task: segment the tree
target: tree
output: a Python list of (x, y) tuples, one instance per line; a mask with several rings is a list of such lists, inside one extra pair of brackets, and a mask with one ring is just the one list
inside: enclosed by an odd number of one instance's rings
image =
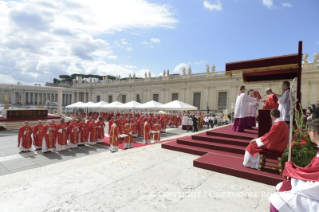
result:
[(57, 84), (61, 83), (61, 81), (55, 78), (53, 79), (53, 83)]

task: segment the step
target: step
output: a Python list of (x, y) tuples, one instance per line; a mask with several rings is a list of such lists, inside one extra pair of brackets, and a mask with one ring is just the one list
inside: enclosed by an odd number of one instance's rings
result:
[(210, 149), (222, 151), (226, 152), (224, 153), (226, 154), (230, 152), (244, 155), (246, 147), (241, 146), (237, 146), (229, 144), (219, 143), (214, 143), (205, 141), (190, 139), (192, 138), (185, 138), (183, 139), (177, 139), (177, 143), (186, 145), (198, 147)]
[(247, 134), (246, 136), (243, 132), (243, 134), (229, 134), (221, 132), (211, 131), (206, 131), (207, 135), (214, 136), (224, 137), (231, 138), (235, 138), (251, 140), (258, 137), (258, 133), (255, 135), (247, 133)]
[(270, 185), (274, 185), (274, 186), (283, 181), (283, 177), (279, 175), (278, 171), (269, 170), (265, 171), (261, 171), (254, 169), (248, 168), (242, 165), (243, 159), (237, 157), (233, 157), (229, 155), (225, 155), (213, 153), (210, 152), (199, 158), (193, 161), (194, 167), (202, 168), (208, 170), (215, 171), (217, 172), (234, 176), (250, 180), (263, 183)]
[[(161, 144), (161, 147), (170, 150), (183, 152), (196, 155), (204, 155), (207, 153), (213, 153), (225, 155), (225, 151), (216, 150), (212, 149), (209, 149), (201, 147), (186, 145), (177, 143), (177, 141), (175, 140), (170, 142)], [(240, 158), (242, 161), (244, 157), (244, 155), (243, 154), (239, 154), (231, 152), (228, 152), (227, 155), (231, 155), (229, 156)]]
[(249, 139), (235, 138), (231, 138), (219, 136), (205, 135), (193, 135), (192, 138), (196, 140), (200, 140), (214, 143), (218, 143), (229, 144), (239, 146), (247, 147), (249, 144), (251, 140)]

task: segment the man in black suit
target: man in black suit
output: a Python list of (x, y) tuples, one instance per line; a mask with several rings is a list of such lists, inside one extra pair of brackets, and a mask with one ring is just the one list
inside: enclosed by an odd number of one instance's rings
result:
[(198, 132), (197, 123), (197, 118), (194, 114), (192, 118), (193, 124), (193, 132)]

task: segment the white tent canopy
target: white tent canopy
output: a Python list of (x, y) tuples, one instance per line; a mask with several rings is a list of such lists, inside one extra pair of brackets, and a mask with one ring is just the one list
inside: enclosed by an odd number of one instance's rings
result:
[(118, 109), (134, 109), (138, 108), (141, 104), (135, 101), (130, 101), (130, 102), (123, 104), (118, 107)]
[(88, 103), (84, 103), (76, 105), (76, 108), (90, 108), (96, 104), (92, 102), (86, 102)]
[(76, 108), (77, 105), (83, 104), (83, 102), (76, 102), (78, 103), (74, 103), (70, 105), (66, 106), (66, 108)]
[(197, 110), (197, 107), (195, 107), (191, 105), (185, 103), (178, 100), (174, 100), (176, 101), (173, 101), (163, 105), (163, 108), (167, 110)]
[(143, 109), (163, 109), (163, 107), (164, 105), (153, 100), (146, 103), (142, 104), (141, 104), (136, 108)]
[(116, 109), (120, 106), (123, 105), (123, 104), (117, 101), (116, 101), (114, 102), (113, 102), (109, 104), (101, 106), (100, 108), (109, 109)]
[(90, 108), (101, 108), (103, 106), (108, 105), (108, 103), (103, 101), (101, 101), (97, 103), (94, 103), (94, 105), (90, 105)]

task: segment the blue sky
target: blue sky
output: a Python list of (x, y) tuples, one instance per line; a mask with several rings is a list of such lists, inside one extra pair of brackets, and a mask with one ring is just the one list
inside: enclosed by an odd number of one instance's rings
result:
[(313, 54), (319, 51), (319, 32), (318, 28), (319, 12), (319, 0), (219, 0), (156, 1), (136, 0), (100, 1), (96, 0), (60, 1), (31, 0), (29, 1), (0, 1), (0, 20), (3, 24), (0, 28), (0, 82), (11, 83), (44, 83), (51, 80), (61, 74), (84, 73), (107, 75), (106, 74), (126, 76), (135, 73), (139, 76), (144, 76), (145, 72), (151, 71), (153, 76), (157, 76), (169, 68), (171, 74), (180, 73), (183, 67), (191, 66), (195, 73), (205, 72), (207, 64), (216, 66), (216, 71), (224, 71), (225, 63), (229, 62), (295, 53), (297, 53), (299, 40), (303, 41), (303, 53), (309, 53), (309, 61), (313, 61)]

